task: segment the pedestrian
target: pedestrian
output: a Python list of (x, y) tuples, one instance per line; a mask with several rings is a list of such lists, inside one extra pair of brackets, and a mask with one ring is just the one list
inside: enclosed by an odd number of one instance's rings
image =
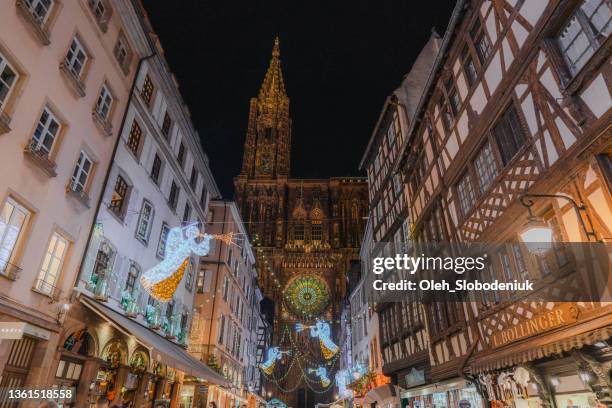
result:
[(41, 402), (38, 408), (58, 408), (58, 404), (54, 401), (48, 400), (49, 401), (45, 401)]
[(110, 403), (109, 399), (105, 396), (100, 396), (97, 401), (96, 404), (96, 408), (109, 408), (110, 404)]

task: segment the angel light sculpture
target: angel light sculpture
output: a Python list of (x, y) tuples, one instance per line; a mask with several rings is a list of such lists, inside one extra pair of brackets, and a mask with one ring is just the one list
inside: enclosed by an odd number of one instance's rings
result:
[[(145, 272), (141, 277), (140, 281), (144, 289), (154, 298), (161, 302), (167, 302), (171, 300), (175, 291), (178, 286), (189, 263), (189, 258), (192, 253), (198, 256), (206, 256), (210, 250), (210, 241), (213, 239), (219, 239), (230, 245), (234, 243), (233, 238), (236, 234), (230, 233), (221, 235), (201, 234), (196, 224), (192, 224), (185, 227), (176, 227), (171, 229), (168, 233), (166, 244), (166, 254), (164, 260)], [(200, 242), (197, 238), (201, 238)]]
[(344, 369), (336, 372), (335, 378), (336, 384), (338, 388), (338, 392), (341, 397), (353, 397), (353, 391), (347, 388), (347, 384), (350, 383), (349, 379), (349, 375), (348, 370)]
[(321, 350), (325, 359), (327, 360), (331, 358), (338, 353), (339, 347), (332, 341), (331, 336), (331, 329), (330, 324), (323, 320), (317, 319), (315, 325), (309, 326), (298, 323), (296, 324), (295, 329), (298, 333), (309, 328), (311, 337), (318, 337), (321, 349)]
[(290, 354), (289, 351), (282, 352), (279, 347), (272, 347), (268, 349), (266, 361), (259, 365), (261, 369), (266, 375), (271, 375), (273, 371), (277, 361), (281, 360), (283, 354)]
[(327, 387), (330, 385), (331, 381), (327, 374), (327, 370), (324, 366), (320, 366), (315, 369), (310, 368), (308, 371), (310, 373), (314, 373), (318, 377), (319, 377), (320, 382), (323, 387)]

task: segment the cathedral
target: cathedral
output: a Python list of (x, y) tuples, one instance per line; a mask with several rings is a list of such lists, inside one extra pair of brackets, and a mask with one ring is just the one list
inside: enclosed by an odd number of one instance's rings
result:
[[(327, 179), (297, 179), (290, 176), (292, 126), (289, 98), (286, 92), (281, 67), (278, 37), (274, 44), (271, 60), (258, 95), (250, 100), (248, 122), (241, 173), (234, 180), (236, 201), (256, 251), (260, 286), (265, 296), (274, 306), (274, 343), (279, 344), (296, 323), (312, 326), (318, 318), (330, 323), (333, 338), (338, 339), (340, 310), (346, 291), (345, 275), (353, 265), (359, 261), (359, 248), (368, 212), (367, 184), (364, 178), (346, 177), (334, 177)], [(299, 375), (295, 374), (293, 385), (290, 378), (285, 379), (279, 390), (294, 388), (296, 392), (278, 395), (293, 407), (312, 406), (314, 394), (305, 388), (299, 388)], [(309, 341), (298, 337), (294, 341)]]

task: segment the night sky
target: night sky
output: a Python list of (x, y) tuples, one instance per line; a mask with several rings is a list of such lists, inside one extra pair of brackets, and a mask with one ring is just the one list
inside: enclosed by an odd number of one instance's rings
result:
[(183, 96), (191, 111), (194, 123), (200, 134), (216, 180), (225, 198), (233, 197), (233, 177), (240, 172), (250, 97), (256, 96), (269, 63), (274, 36), (280, 36), (281, 58), (287, 92), (290, 98), (293, 123), (291, 177), (325, 178), (332, 176), (361, 175), (357, 168), (385, 99), (400, 83), (404, 74), (408, 72), (416, 56), (429, 37), (433, 26), (442, 36), (454, 5), (454, 1), (332, 0), (284, 0), (217, 1), (203, 0), (144, 0), (154, 28), (162, 41), (168, 61), (179, 82)]

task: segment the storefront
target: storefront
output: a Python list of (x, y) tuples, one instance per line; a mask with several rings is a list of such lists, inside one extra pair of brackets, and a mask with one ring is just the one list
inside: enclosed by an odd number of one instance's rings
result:
[(186, 373), (199, 384), (206, 385), (211, 381), (217, 384), (228, 384), (224, 378), (187, 353), (183, 348), (125, 316), (93, 300), (83, 297), (79, 307), (73, 307), (75, 315), (68, 325), (78, 322), (79, 328), (74, 331), (66, 330), (65, 339), (58, 350), (54, 381), (55, 387), (75, 390), (76, 399), (62, 403), (63, 407), (86, 407), (93, 408), (98, 398), (105, 395), (112, 403), (126, 407), (149, 408), (173, 406), (187, 408), (194, 408), (196, 386), (182, 383)]
[(411, 408), (484, 408), (483, 401), (479, 394), (475, 385), (463, 379), (455, 379), (414, 388), (401, 393), (402, 400), (406, 400), (406, 405)]
[(390, 384), (384, 384), (384, 385), (374, 388), (368, 391), (364, 398), (363, 407), (388, 408), (400, 408), (399, 389), (397, 386)]

